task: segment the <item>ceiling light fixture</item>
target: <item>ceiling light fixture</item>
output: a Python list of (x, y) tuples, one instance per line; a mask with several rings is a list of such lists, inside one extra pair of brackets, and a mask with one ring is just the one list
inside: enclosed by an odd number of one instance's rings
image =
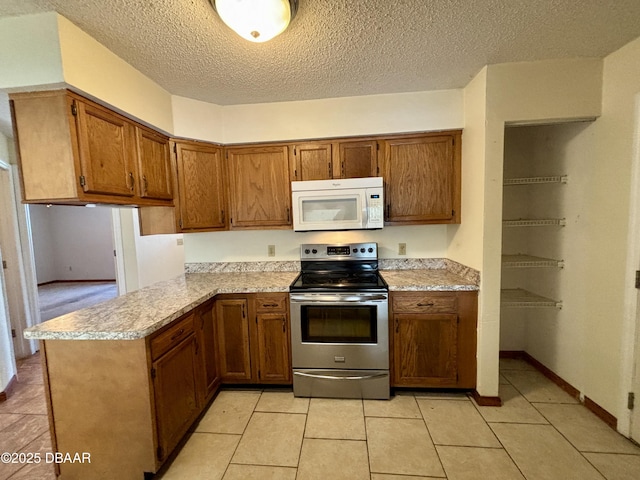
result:
[(298, 0), (210, 0), (211, 4), (225, 24), (226, 24), (240, 36), (250, 41), (259, 43), (268, 41), (284, 31), (296, 14), (298, 6)]

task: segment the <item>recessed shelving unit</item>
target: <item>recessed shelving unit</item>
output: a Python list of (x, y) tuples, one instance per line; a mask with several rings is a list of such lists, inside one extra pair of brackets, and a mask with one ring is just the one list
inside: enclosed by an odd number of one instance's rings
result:
[(526, 290), (517, 288), (518, 289), (505, 289), (501, 290), (501, 306), (508, 308), (539, 308), (543, 307), (552, 308), (562, 308), (562, 302), (547, 298), (536, 294)]
[(547, 176), (525, 177), (504, 179), (503, 183), (505, 186), (520, 185), (545, 184), (554, 183), (559, 183), (566, 184), (568, 179), (566, 175), (560, 176)]
[(502, 255), (502, 266), (505, 268), (544, 268), (548, 267), (555, 268), (564, 268), (564, 261), (555, 259), (533, 256), (522, 254), (516, 254), (514, 255)]
[(561, 219), (553, 218), (551, 219), (517, 219), (503, 220), (503, 226), (508, 227), (529, 227), (552, 226), (566, 226), (566, 219), (562, 218)]

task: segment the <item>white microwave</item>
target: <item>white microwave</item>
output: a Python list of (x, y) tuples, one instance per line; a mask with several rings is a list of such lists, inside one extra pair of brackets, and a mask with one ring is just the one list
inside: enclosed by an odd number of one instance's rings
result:
[(383, 195), (383, 181), (381, 177), (302, 181), (292, 181), (293, 231), (311, 231), (369, 229), (381, 229), (384, 225), (383, 208), (384, 204)]

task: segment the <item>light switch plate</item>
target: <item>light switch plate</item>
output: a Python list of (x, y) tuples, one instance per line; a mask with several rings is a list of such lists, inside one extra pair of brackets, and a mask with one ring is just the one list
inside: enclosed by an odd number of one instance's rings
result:
[(406, 243), (399, 243), (398, 246), (398, 255), (406, 255)]

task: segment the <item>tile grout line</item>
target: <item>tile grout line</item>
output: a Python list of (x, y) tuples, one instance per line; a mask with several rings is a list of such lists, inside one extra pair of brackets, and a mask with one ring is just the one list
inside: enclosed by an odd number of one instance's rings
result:
[(424, 424), (430, 439), (435, 451), (437, 457), (443, 472), (445, 476), (444, 478), (448, 478), (448, 475), (446, 471), (443, 463), (441, 459), (432, 435), (430, 431), (423, 413), (417, 398), (413, 395), (415, 401), (418, 407), (419, 413), (420, 411), (422, 421)]
[[(531, 402), (528, 403), (546, 420), (547, 420), (552, 427), (561, 437), (565, 439), (570, 446), (590, 465), (591, 465), (598, 474), (600, 474), (603, 479), (607, 480), (607, 478), (577, 447), (571, 442), (569, 438), (564, 435), (543, 413), (543, 412), (536, 408), (535, 404)], [(579, 405), (585, 407), (579, 403), (577, 404), (569, 404), (572, 405)], [(565, 405), (567, 404), (555, 403), (561, 405)], [(542, 402), (536, 402), (539, 403), (544, 403)], [(544, 404), (549, 404), (548, 402)]]

